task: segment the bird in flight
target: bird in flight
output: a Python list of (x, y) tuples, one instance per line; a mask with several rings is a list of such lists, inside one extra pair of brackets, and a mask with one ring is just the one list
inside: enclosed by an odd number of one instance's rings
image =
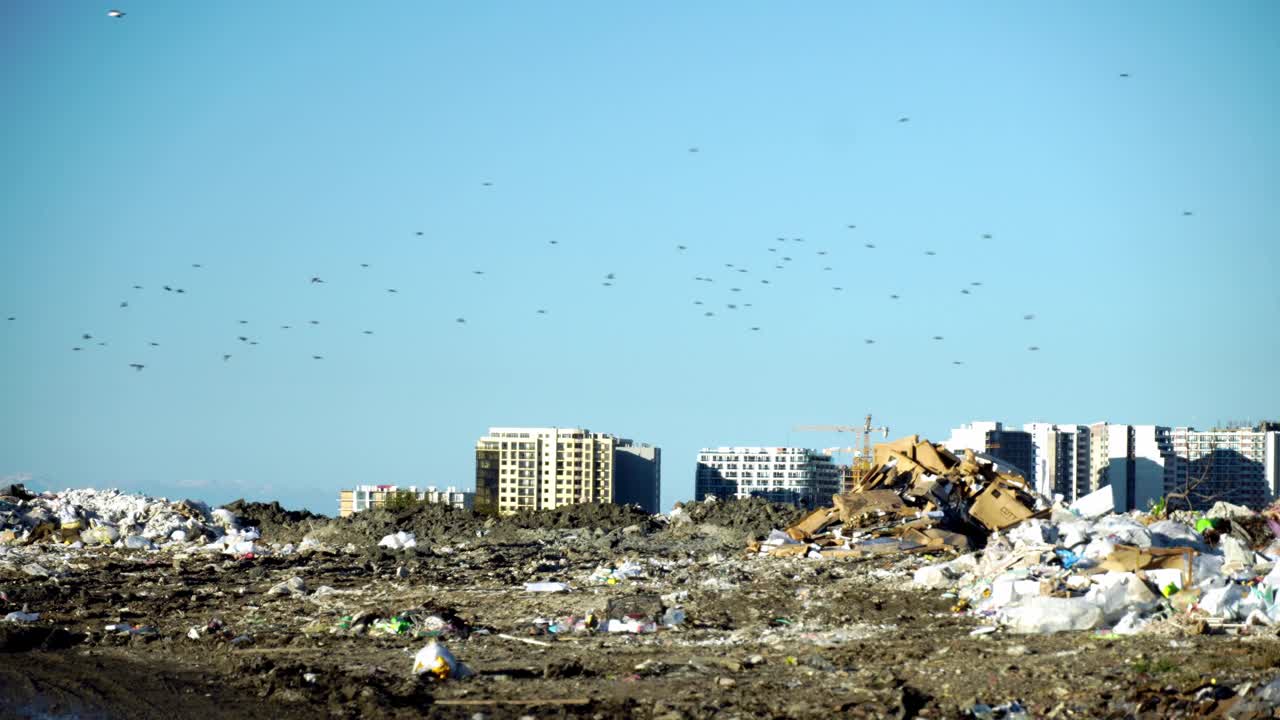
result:
[(473, 270), (473, 274), (479, 276), (484, 275), (484, 271), (480, 270)]
[(971, 294), (969, 290), (967, 289), (963, 289), (959, 292), (961, 292), (961, 294), (965, 294), (967, 295)]
[(362, 263), (359, 265), (363, 268), (368, 268), (371, 266), (367, 263)]
[(611, 272), (612, 273), (609, 273), (604, 277), (608, 280), (614, 280), (615, 278), (615, 274)]
[(193, 263), (191, 266), (191, 267), (196, 268), (202, 268), (202, 265), (198, 263)]
[(734, 292), (741, 292), (741, 290), (742, 289), (734, 287), (736, 288), (731, 288), (731, 291)]
[(424, 236), (424, 231), (416, 231), (416, 235), (419, 236)]
[(145, 366), (143, 364), (137, 363), (130, 363), (128, 366), (140, 372)]
[(825, 271), (831, 271), (833, 268), (830, 266), (826, 266), (822, 269)]
[(308, 320), (309, 324), (316, 325), (317, 325), (321, 323), (317, 320)]
[(795, 242), (804, 242), (804, 239), (799, 237), (798, 237), (791, 239)]
[(1122, 78), (1129, 78), (1130, 74), (1126, 72), (1123, 72), (1118, 75)]
[(898, 120), (899, 123), (904, 123), (909, 122), (910, 118), (903, 116), (905, 117), (900, 117)]
[(238, 336), (238, 340), (242, 342), (247, 342), (249, 339), (245, 336)]
[(387, 291), (389, 293), (398, 293), (398, 290), (393, 288), (388, 288)]
[(1032, 320), (1035, 318), (1035, 314), (1025, 314), (1023, 317), (1024, 320)]
[(857, 228), (856, 224), (848, 224), (847, 227), (849, 229), (855, 229)]
[(770, 284), (770, 281), (766, 279), (762, 279), (761, 282), (763, 284)]
[(936, 256), (936, 252), (931, 250), (925, 251), (926, 256)]
[(322, 360), (324, 356), (317, 355), (313, 355), (312, 358), (314, 360)]
[(867, 243), (866, 242), (865, 247), (869, 249), (875, 249), (876, 245), (872, 243)]
[(112, 9), (107, 11), (107, 16), (114, 19), (118, 19), (124, 17), (126, 13), (117, 9)]
[(133, 285), (133, 289), (135, 289), (139, 290), (143, 289), (143, 286), (137, 285)]
[(73, 347), (72, 350), (77, 352), (82, 350), (82, 348), (80, 347)]
[(126, 308), (129, 306), (127, 301), (122, 301), (119, 305), (120, 308)]
[(705, 317), (710, 317), (714, 316), (714, 312), (710, 311), (703, 312)]
[(310, 277), (310, 283), (314, 284), (325, 283), (321, 278), (317, 276)]
[(868, 338), (864, 339), (864, 343), (869, 345), (870, 344), (874, 344), (876, 340)]
[(792, 258), (787, 256), (785, 256), (781, 259), (785, 262), (793, 261), (792, 260)]
[(558, 244), (558, 240), (551, 240), (550, 239), (549, 244), (553, 245), (557, 245)]
[(687, 250), (687, 246), (683, 245), (677, 245), (677, 250), (682, 251), (683, 251)]
[(240, 324), (248, 324), (249, 321), (242, 319), (237, 321)]
[(369, 335), (373, 335), (374, 333), (373, 331), (369, 330), (366, 330), (362, 331), (362, 334)]
[(703, 301), (699, 300), (695, 300), (694, 303), (696, 305), (703, 305)]
[(291, 329), (291, 326), (289, 325), (283, 325), (279, 327), (282, 329)]
[(700, 152), (700, 148), (695, 146), (696, 147), (692, 147), (688, 148), (688, 152), (692, 153), (696, 153)]
[(951, 362), (953, 363), (951, 364), (958, 366), (963, 365), (962, 361), (955, 360)]
[(982, 236), (983, 239), (992, 239), (993, 235), (989, 233), (984, 233)]
[(14, 316), (11, 316), (7, 317), (8, 322), (9, 321), (13, 321), (16, 320), (16, 317)]
[(900, 295), (896, 294), (892, 294), (889, 296), (891, 300), (896, 300), (900, 299)]
[(221, 359), (225, 362), (230, 360), (229, 359), (233, 356), (230, 354), (223, 354)]
[(737, 305), (735, 304), (727, 304), (727, 308), (731, 310), (735, 310), (737, 309)]
[(1034, 346), (1029, 346), (1028, 349), (1030, 351), (1038, 351), (1040, 348), (1037, 346), (1032, 345)]
[(539, 309), (535, 312), (537, 312), (537, 314), (543, 315), (547, 314), (547, 310), (545, 309)]
[(759, 331), (760, 329), (760, 327), (756, 326), (758, 327), (751, 327), (750, 330), (753, 331)]
[(1188, 210), (1187, 211), (1183, 211), (1182, 215), (1185, 216), (1192, 216), (1193, 212)]
[(492, 186), (494, 184), (490, 181), (486, 181), (482, 183), (483, 186), (488, 187)]
[(944, 339), (944, 337), (939, 335), (935, 335), (932, 339), (936, 341), (940, 341)]
[(460, 318), (456, 318), (455, 322), (461, 324), (465, 324), (466, 321), (465, 318), (459, 317)]
[(843, 288), (841, 287), (833, 287), (833, 290), (838, 292), (843, 291)]
[(91, 334), (87, 333), (83, 333), (82, 335), (82, 339), (85, 340), (89, 340), (93, 339)]
[(974, 281), (976, 282), (971, 282), (971, 286), (973, 286), (977, 287), (982, 286), (982, 282), (978, 281)]
[(824, 256), (828, 254), (827, 251), (823, 250), (822, 251), (818, 251), (817, 254), (821, 256)]
[(176, 288), (175, 291), (176, 293), (181, 294), (185, 293), (185, 290), (181, 288)]
[(173, 290), (171, 286), (165, 285), (164, 287), (163, 285), (163, 290), (168, 292), (172, 292), (172, 290)]
[(734, 264), (730, 263), (726, 263), (723, 265), (727, 268), (733, 268), (734, 266)]

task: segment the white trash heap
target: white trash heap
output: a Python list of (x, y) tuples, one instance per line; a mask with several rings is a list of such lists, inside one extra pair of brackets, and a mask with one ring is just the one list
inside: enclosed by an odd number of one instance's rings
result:
[[(944, 597), (957, 597), (959, 607), (1015, 634), (1108, 629), (1119, 636), (1159, 628), (1158, 620), (1187, 620), (1213, 626), (1272, 625), (1280, 621), (1280, 541), (1271, 536), (1253, 539), (1255, 547), (1270, 539), (1264, 550), (1256, 553), (1242, 538), (1248, 534), (1232, 520), (1258, 515), (1249, 508), (1219, 502), (1205, 514), (1176, 512), (1173, 519), (1156, 519), (1137, 511), (1126, 514), (1096, 511), (1097, 503), (1079, 502), (1070, 509), (1056, 504), (1047, 518), (1027, 520), (1002, 532), (992, 533), (984, 550), (962, 555), (948, 562), (922, 567), (914, 573), (916, 587), (950, 590)], [(1216, 519), (1221, 528), (1201, 535), (1192, 524), (1201, 518)], [(989, 627), (976, 629), (975, 634), (994, 629)]]
[[(205, 503), (192, 500), (172, 502), (164, 498), (122, 493), (118, 490), (73, 489), (60, 492), (45, 492), (26, 499), (13, 496), (0, 497), (0, 545), (18, 546), (51, 543), (71, 548), (99, 546), (149, 551), (165, 549), (218, 553), (240, 556), (251, 554), (271, 554), (271, 549), (258, 543), (261, 536), (257, 529), (241, 527), (235, 514), (224, 508), (212, 509)], [(284, 551), (291, 553), (293, 546), (285, 546)]]

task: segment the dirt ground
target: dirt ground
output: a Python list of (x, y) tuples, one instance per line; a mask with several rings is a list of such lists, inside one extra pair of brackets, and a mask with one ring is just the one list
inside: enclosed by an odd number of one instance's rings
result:
[[(952, 611), (953, 600), (910, 586), (911, 571), (940, 557), (888, 556), (839, 560), (748, 558), (741, 552), (747, 538), (788, 519), (779, 509), (747, 505), (735, 510), (693, 508), (693, 522), (666, 528), (639, 514), (607, 510), (583, 528), (571, 512), (537, 521), (494, 521), (472, 516), (376, 513), (354, 521), (313, 518), (265, 518), (264, 541), (316, 537), (323, 549), (245, 559), (206, 554), (28, 547), (10, 551), (0, 569), (0, 612), (28, 609), (43, 614), (37, 623), (0, 623), (0, 718), (305, 717), (833, 718), (973, 717), (975, 706), (1020, 702), (1026, 717), (1111, 718), (1230, 717), (1272, 717), (1272, 712), (1232, 704), (1280, 676), (1280, 640), (1270, 628), (1238, 635), (1169, 631), (1121, 638), (1095, 632), (1032, 636), (996, 632), (971, 635), (982, 621)], [(534, 621), (641, 608), (657, 614), (674, 606), (685, 610), (684, 622), (649, 633), (551, 632)], [(412, 657), (434, 631), (475, 676), (438, 682), (411, 674)], [(395, 552), (376, 547), (377, 534), (396, 526), (419, 532), (420, 547)], [(625, 560), (637, 562), (644, 574), (608, 584), (589, 579), (594, 570)], [(385, 635), (363, 620), (403, 615), (419, 624)], [(525, 581), (570, 582), (568, 593), (527, 593)], [(296, 576), (305, 589), (271, 595), (272, 588)], [(30, 576), (20, 566), (36, 560), (51, 576)], [(128, 633), (105, 631), (113, 622), (152, 629)], [(420, 622), (430, 615), (447, 621), (444, 631)]]

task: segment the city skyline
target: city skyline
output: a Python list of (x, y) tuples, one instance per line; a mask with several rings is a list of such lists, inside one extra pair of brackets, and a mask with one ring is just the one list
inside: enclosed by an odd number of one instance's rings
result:
[[(936, 438), (970, 417), (1075, 418), (1206, 427), (1221, 417), (1274, 417), (1280, 394), (1272, 369), (1280, 350), (1275, 191), (1280, 185), (1280, 52), (1272, 36), (1280, 6), (1085, 2), (1059, 7), (994, 2), (940, 7), (826, 1), (789, 9), (767, 2), (491, 8), (394, 1), (357, 12), (336, 4), (226, 2), (213, 6), (137, 2), (112, 18), (95, 3), (16, 0), (0, 33), (0, 88), (16, 110), (1, 118), (0, 154), (8, 169), (0, 205), (0, 480), (47, 488), (94, 486), (221, 501), (243, 496), (329, 513), (335, 489), (361, 484), (469, 486), (478, 432), (507, 424), (604, 428), (660, 446), (669, 464), (710, 446), (846, 446), (848, 437), (788, 431), (809, 423), (856, 424), (868, 412), (898, 435)], [(694, 496), (692, 472), (665, 477), (661, 506)]]

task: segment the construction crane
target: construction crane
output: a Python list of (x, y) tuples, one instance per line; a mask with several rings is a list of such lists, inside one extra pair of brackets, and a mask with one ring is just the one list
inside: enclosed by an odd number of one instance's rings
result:
[(871, 435), (875, 432), (882, 433), (883, 438), (888, 439), (889, 427), (872, 427), (872, 416), (867, 414), (863, 426), (833, 425), (803, 425), (794, 427), (793, 431), (824, 432), (847, 432), (861, 435), (861, 441), (862, 450), (855, 458), (845, 479), (844, 492), (849, 492), (866, 476), (873, 464), (873, 458), (871, 450)]

